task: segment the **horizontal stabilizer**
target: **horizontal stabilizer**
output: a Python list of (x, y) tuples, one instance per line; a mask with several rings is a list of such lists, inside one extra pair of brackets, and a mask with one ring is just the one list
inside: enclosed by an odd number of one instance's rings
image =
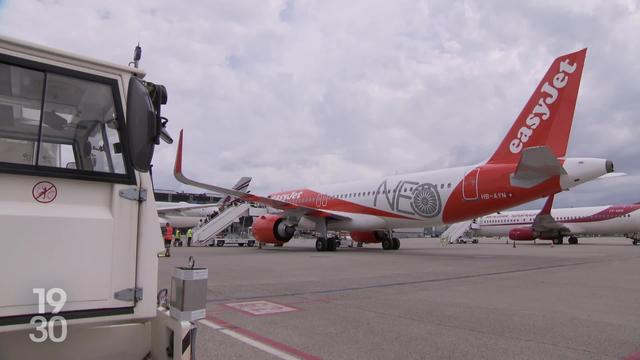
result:
[(629, 174), (622, 172), (613, 172), (602, 175), (594, 180), (604, 180), (612, 178), (623, 177), (621, 176), (626, 176)]
[(511, 176), (511, 185), (516, 187), (529, 188), (541, 183), (552, 177), (566, 174), (566, 172), (552, 151), (546, 146), (527, 147), (523, 151), (515, 171)]

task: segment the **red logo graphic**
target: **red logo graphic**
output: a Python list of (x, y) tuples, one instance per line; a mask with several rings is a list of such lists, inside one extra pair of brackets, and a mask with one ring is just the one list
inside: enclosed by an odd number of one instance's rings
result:
[(57, 193), (57, 189), (53, 183), (46, 181), (41, 181), (34, 185), (32, 191), (32, 195), (35, 200), (41, 203), (49, 203), (56, 199)]

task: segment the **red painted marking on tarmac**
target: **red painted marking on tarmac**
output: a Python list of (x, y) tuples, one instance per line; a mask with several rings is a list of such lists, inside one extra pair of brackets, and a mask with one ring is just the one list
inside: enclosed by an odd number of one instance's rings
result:
[(640, 360), (640, 351), (634, 353), (632, 353), (623, 358), (625, 359), (623, 360)]
[(249, 330), (240, 327), (223, 320), (207, 315), (206, 319), (217, 325), (234, 331), (252, 339), (272, 347), (276, 349), (298, 357), (305, 360), (320, 360), (321, 358), (294, 348), (290, 346), (255, 333)]

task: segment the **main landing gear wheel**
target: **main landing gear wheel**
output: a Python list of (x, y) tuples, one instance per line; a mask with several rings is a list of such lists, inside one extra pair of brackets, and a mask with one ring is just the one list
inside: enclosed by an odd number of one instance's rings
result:
[(393, 240), (390, 238), (385, 238), (381, 241), (382, 245), (382, 248), (385, 250), (389, 250), (393, 249)]
[(638, 245), (638, 240), (636, 240), (634, 239), (632, 243), (634, 244), (632, 245)]
[(578, 238), (574, 236), (572, 236), (568, 238), (568, 243), (573, 245), (578, 244)]
[(400, 240), (397, 238), (392, 238), (392, 250), (398, 250), (400, 247)]
[(558, 245), (564, 244), (563, 243), (563, 238), (564, 237), (560, 236), (558, 237), (553, 240), (553, 244)]
[(324, 238), (317, 238), (316, 243), (316, 250), (319, 251), (326, 251), (327, 249), (327, 240)]
[(327, 241), (327, 251), (335, 251), (337, 247), (337, 242), (335, 238), (328, 238)]

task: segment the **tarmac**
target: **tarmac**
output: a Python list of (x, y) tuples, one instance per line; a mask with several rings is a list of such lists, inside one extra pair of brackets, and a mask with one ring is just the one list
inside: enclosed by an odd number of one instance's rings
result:
[(480, 244), (454, 244), (443, 246), (437, 238), (403, 239), (400, 250), (383, 251), (378, 243), (360, 248), (341, 248), (334, 252), (317, 252), (311, 239), (293, 240), (280, 249), (268, 246), (263, 249), (231, 246), (192, 248), (172, 248), (172, 257), (160, 259), (159, 284), (169, 284), (172, 267), (186, 265), (188, 256), (193, 254), (197, 265), (209, 268), (207, 319), (199, 323), (196, 347), (198, 359), (622, 359), (640, 359), (640, 248), (624, 238), (580, 238), (580, 244), (550, 246), (549, 242), (506, 244), (504, 239), (480, 239)]

